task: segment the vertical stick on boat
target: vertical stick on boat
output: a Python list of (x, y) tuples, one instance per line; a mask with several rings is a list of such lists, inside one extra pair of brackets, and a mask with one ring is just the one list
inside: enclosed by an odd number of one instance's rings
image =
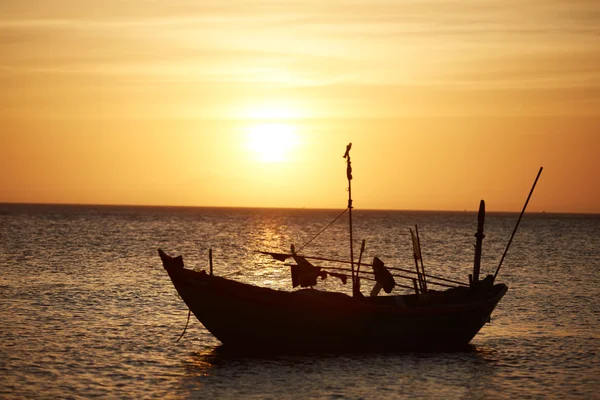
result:
[(484, 200), (481, 200), (478, 215), (478, 226), (477, 231), (475, 235), (476, 239), (475, 251), (473, 272), (472, 279), (472, 284), (476, 286), (479, 281), (480, 268), (482, 251), (482, 242), (485, 237), (484, 233), (485, 211), (485, 204)]
[[(359, 295), (361, 287), (359, 274), (361, 265), (362, 257), (365, 250), (365, 247), (366, 241), (363, 239), (361, 246), (359, 257), (356, 270), (356, 286), (353, 290), (353, 295)], [(357, 292), (359, 293), (354, 293)]]
[(415, 268), (417, 275), (419, 286), (420, 291), (424, 291), (424, 287), (423, 278), (420, 271), (418, 261), (420, 257), (419, 252), (419, 248), (417, 243), (417, 239), (412, 229), (408, 229), (410, 230), (413, 247), (413, 256), (415, 264)]
[(415, 228), (416, 236), (417, 240), (418, 252), (421, 268), (423, 283), (423, 288), (426, 292), (427, 290), (427, 284), (422, 255), (421, 248), (418, 226), (415, 223)]
[(210, 276), (213, 276), (213, 263), (212, 254), (212, 250), (210, 247), (209, 252), (209, 268)]
[(351, 188), (352, 172), (350, 156), (349, 152), (352, 146), (352, 142), (347, 145), (346, 151), (343, 157), (347, 160), (347, 169), (348, 189), (349, 195), (348, 200), (349, 222), (350, 249), (351, 270), (352, 278), (352, 282), (353, 294), (355, 291), (355, 287), (356, 283), (353, 256), (353, 238), (352, 215), (352, 203)]
[(543, 167), (540, 167), (539, 171), (536, 177), (532, 187), (527, 198), (523, 208), (512, 233), (506, 248), (504, 252), (497, 268), (493, 277), (494, 282), (500, 269), (504, 259), (506, 255), (511, 244), (518, 227), (526, 209), (529, 201), (531, 197), (541, 173), (542, 173)]
[(418, 297), (419, 293), (419, 290), (417, 282), (417, 279), (414, 278), (412, 279), (415, 292), (415, 293)]

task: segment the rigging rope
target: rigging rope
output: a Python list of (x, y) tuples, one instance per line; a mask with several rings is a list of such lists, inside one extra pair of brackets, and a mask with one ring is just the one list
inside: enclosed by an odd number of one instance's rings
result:
[(347, 211), (348, 211), (348, 208), (347, 208), (341, 212), (339, 215), (324, 228), (312, 238), (310, 240), (300, 247), (298, 251), (300, 251), (309, 244), (334, 223)]
[(176, 343), (180, 341), (180, 340), (184, 335), (186, 332), (189, 322), (191, 314), (191, 310), (189, 310), (186, 324), (182, 333), (178, 339), (177, 339)]

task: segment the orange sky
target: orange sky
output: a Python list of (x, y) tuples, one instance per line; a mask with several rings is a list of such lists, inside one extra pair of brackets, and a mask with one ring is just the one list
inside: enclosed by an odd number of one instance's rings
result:
[(600, 5), (597, 1), (409, 1), (349, 3), (345, 1), (213, 2), (144, 2), (52, 0), (33, 3), (9, 0), (0, 3), (0, 202), (35, 202), (344, 208), (346, 200), (343, 154), (346, 144), (353, 141), (354, 195), (356, 208), (475, 210), (482, 197), (490, 210), (520, 210), (539, 166), (546, 168), (529, 208), (534, 211), (600, 213), (600, 131), (600, 29), (597, 21)]

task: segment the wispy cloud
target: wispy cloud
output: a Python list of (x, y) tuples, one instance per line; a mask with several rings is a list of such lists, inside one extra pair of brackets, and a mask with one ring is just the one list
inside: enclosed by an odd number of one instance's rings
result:
[[(469, 2), (459, 1), (375, 1), (364, 3), (302, 1), (210, 2), (156, 1), (142, 2), (53, 0), (32, 5), (19, 1), (9, 0), (0, 4), (0, 81), (9, 83), (9, 91), (0, 96), (2, 104), (19, 100), (22, 107), (27, 107), (27, 92), (34, 96), (33, 81), (41, 89), (60, 85), (62, 91), (79, 92), (82, 87), (121, 93), (131, 101), (142, 92), (141, 85), (161, 86), (177, 104), (193, 101), (190, 96), (165, 87), (187, 83), (197, 91), (210, 92), (217, 99), (233, 95), (245, 97), (270, 91), (278, 96), (300, 95), (317, 102), (335, 98), (336, 104), (355, 104), (359, 111), (397, 109), (397, 104), (380, 105), (382, 97), (393, 102), (405, 101), (402, 93), (413, 87), (432, 95), (431, 103), (416, 101), (425, 112), (453, 92), (451, 104), (460, 100), (462, 92), (495, 92), (501, 103), (505, 92), (519, 100), (528, 99), (532, 110), (555, 109), (549, 95), (572, 101), (573, 112), (600, 104), (597, 92), (600, 83), (598, 43), (600, 39), (600, 3), (595, 1), (541, 0), (523, 2), (514, 0)], [(479, 110), (481, 100), (488, 109), (494, 100), (483, 94), (478, 98), (461, 100), (464, 109)], [(423, 96), (409, 90), (418, 99)]]

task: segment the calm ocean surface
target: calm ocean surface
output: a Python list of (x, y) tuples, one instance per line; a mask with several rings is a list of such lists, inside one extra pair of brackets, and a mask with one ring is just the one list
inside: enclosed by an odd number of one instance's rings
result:
[[(336, 216), (340, 211), (25, 205), (0, 204), (0, 398), (353, 398), (600, 398), (600, 216), (526, 214), (497, 280), (510, 286), (487, 326), (473, 339), (471, 351), (451, 353), (423, 353), (257, 356), (228, 354), (194, 317), (183, 340), (176, 342), (186, 323), (187, 311), (162, 267), (156, 249), (160, 247), (171, 254), (183, 254), (186, 266), (208, 269), (208, 249), (213, 248), (215, 274), (278, 289), (292, 290), (288, 268), (257, 254), (255, 250), (287, 251), (291, 243), (301, 246)], [(419, 225), (426, 271), (467, 282), (472, 266), (476, 214), (470, 213), (379, 211), (354, 211), (356, 247), (365, 238), (367, 242), (366, 260), (379, 255), (389, 266), (413, 266), (408, 228)], [(493, 273), (519, 215), (488, 213), (483, 258), (483, 274)], [(346, 223), (338, 222), (304, 250), (304, 254), (348, 258)], [(320, 288), (350, 292), (350, 288), (329, 278)]]

